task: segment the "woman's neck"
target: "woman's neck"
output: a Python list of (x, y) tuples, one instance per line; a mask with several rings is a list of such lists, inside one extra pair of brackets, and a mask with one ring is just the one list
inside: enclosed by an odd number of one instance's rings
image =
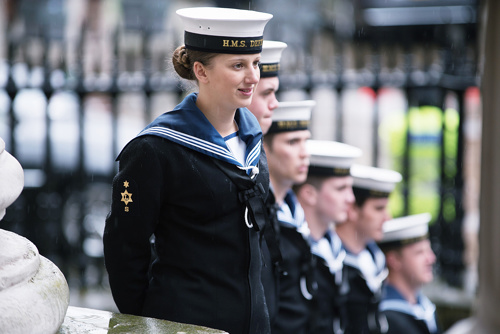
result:
[(206, 96), (200, 92), (196, 101), (196, 105), (202, 112), (208, 120), (221, 136), (225, 137), (237, 131), (237, 126), (234, 120), (236, 110), (225, 109), (220, 103), (216, 103), (216, 100), (212, 98), (206, 98)]

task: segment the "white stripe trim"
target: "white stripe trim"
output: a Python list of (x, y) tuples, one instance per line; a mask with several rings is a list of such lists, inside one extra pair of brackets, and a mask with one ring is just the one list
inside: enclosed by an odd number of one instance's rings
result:
[(261, 145), (261, 141), (259, 139), (259, 141), (249, 153), (247, 157), (245, 162), (247, 166), (250, 166), (258, 156), (260, 152)]
[(377, 265), (377, 273), (372, 277), (367, 277), (361, 267), (359, 261), (359, 256), (347, 253), (344, 259), (344, 264), (356, 268), (359, 272), (361, 277), (363, 277), (365, 281), (367, 286), (373, 293), (377, 293), (382, 287), (383, 282), (386, 278), (388, 274), (388, 269), (384, 267), (385, 268), (379, 268)]
[(189, 135), (178, 131), (162, 127), (153, 127), (143, 131), (139, 135), (145, 134), (149, 132), (158, 133), (162, 133), (168, 136), (179, 139), (180, 138), (185, 138), (181, 141), (189, 143), (194, 143), (199, 142), (203, 146), (212, 147), (212, 150), (219, 151), (223, 153), (230, 153), (230, 151), (220, 146), (194, 136)]
[(344, 259), (346, 256), (346, 252), (343, 248), (336, 256), (331, 243), (324, 237), (312, 244), (312, 252), (318, 256), (324, 259), (328, 266), (331, 273), (334, 275), (338, 274), (343, 268)]
[(413, 305), (408, 302), (409, 301), (397, 299), (390, 299), (382, 300), (379, 305), (379, 311), (395, 311), (407, 314), (414, 317), (416, 319), (424, 321), (427, 325), (431, 333), (437, 331), (437, 325), (435, 319), (435, 315), (436, 307), (430, 300), (426, 300), (427, 297), (423, 296), (422, 304), (417, 304)]
[(234, 157), (230, 151), (219, 146), (204, 140), (173, 130), (165, 128), (159, 127), (153, 127), (143, 131), (139, 135), (151, 134), (158, 133), (175, 139), (179, 141), (204, 150), (223, 157), (227, 159), (231, 160), (237, 163), (237, 165), (242, 165)]

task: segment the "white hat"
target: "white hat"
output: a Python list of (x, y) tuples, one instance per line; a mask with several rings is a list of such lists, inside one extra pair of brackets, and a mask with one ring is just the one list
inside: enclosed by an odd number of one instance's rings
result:
[(334, 141), (316, 140), (307, 140), (307, 149), (310, 156), (310, 163), (308, 175), (327, 176), (346, 176), (350, 175), (350, 169), (355, 159), (362, 155), (361, 149), (350, 145)]
[(268, 133), (274, 133), (292, 131), (307, 130), (309, 126), (312, 110), (316, 103), (314, 100), (304, 100), (302, 101), (295, 101), (279, 102), (279, 106), (273, 111), (272, 119), (272, 123)]
[(283, 50), (287, 47), (286, 43), (278, 41), (274, 41), (264, 40), (263, 45), (261, 56), (260, 64), (260, 68), (261, 78), (272, 77), (277, 77), (280, 67), (280, 61)]
[(367, 196), (370, 197), (388, 197), (395, 187), (402, 179), (401, 174), (392, 170), (356, 164), (351, 167), (351, 174), (353, 177), (353, 190), (355, 191), (368, 191)]
[(383, 228), (384, 235), (382, 239), (379, 243), (380, 246), (388, 248), (402, 246), (428, 238), (428, 225), (432, 217), (430, 213), (423, 213), (397, 218), (395, 218), (384, 223)]
[(5, 150), (5, 142), (0, 137), (0, 220), (5, 215), (5, 211), (8, 206), (13, 203), (22, 191), (24, 184), (24, 175), (22, 167), (16, 159)]
[(185, 48), (199, 51), (236, 54), (249, 54), (260, 53), (262, 50), (264, 28), (267, 23), (273, 16), (271, 14), (248, 10), (243, 10), (228, 8), (206, 7), (196, 7), (192, 8), (184, 8), (176, 11), (183, 21), (185, 34), (184, 35)]

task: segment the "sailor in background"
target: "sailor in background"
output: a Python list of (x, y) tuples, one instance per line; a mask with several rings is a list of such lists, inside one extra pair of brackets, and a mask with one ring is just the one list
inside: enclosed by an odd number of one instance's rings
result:
[(306, 181), (309, 163), (306, 143), (312, 134), (308, 129), (312, 109), (315, 105), (314, 101), (309, 101), (281, 102), (278, 108), (274, 110), (271, 127), (264, 138), (264, 146), (268, 161), (271, 187), (267, 203), (269, 209), (275, 208), (278, 223), (275, 227), (278, 233), (280, 250), (283, 260), (280, 270), (278, 292), (278, 307), (276, 317), (272, 326), (272, 334), (282, 333), (307, 334), (310, 317), (311, 300), (314, 293), (311, 279), (312, 269), (312, 258), (309, 241), (309, 232), (302, 208), (292, 190), (292, 185)]
[(380, 316), (378, 309), (381, 296), (382, 284), (387, 275), (384, 255), (375, 242), (381, 240), (383, 235), (382, 227), (385, 222), (391, 218), (388, 206), (390, 193), (402, 178), (400, 174), (392, 170), (360, 165), (353, 165), (350, 172), (353, 177), (353, 189), (355, 201), (348, 210), (347, 219), (344, 223), (336, 225), (336, 230), (347, 253), (344, 262), (344, 267), (347, 272), (350, 288), (346, 302), (347, 322), (345, 332), (351, 334), (385, 333), (387, 329), (385, 318)]
[[(254, 92), (251, 104), (247, 107), (256, 117), (262, 129), (263, 135), (267, 133), (272, 123), (272, 118), (273, 112), (278, 106), (278, 101), (276, 98), (276, 93), (279, 88), (279, 80), (278, 76), (280, 67), (280, 61), (283, 50), (288, 46), (284, 42), (264, 40), (259, 68), (260, 68), (260, 80)], [(269, 218), (271, 223), (264, 233), (269, 237), (266, 239), (274, 239), (273, 243), (275, 247), (269, 248), (266, 242), (262, 244), (263, 260), (264, 264), (262, 272), (262, 278), (271, 325), (273, 324), (277, 313), (278, 301), (279, 272), (282, 259), (276, 235), (278, 228), (277, 218), (276, 214), (278, 209), (273, 203), (267, 207)]]
[[(106, 220), (104, 239), (105, 261), (112, 293), (120, 312), (215, 328), (234, 334), (253, 334), (270, 333), (270, 324), (261, 280), (262, 256), (261, 250), (262, 232), (267, 221), (265, 202), (268, 193), (269, 179), (266, 160), (262, 151), (262, 134), (257, 118), (246, 108), (250, 103), (260, 75), (259, 65), (265, 24), (272, 18), (271, 14), (236, 9), (199, 7), (177, 10), (184, 24), (184, 44), (175, 50), (172, 59), (175, 71), (183, 78), (196, 81), (200, 92), (188, 95), (174, 110), (162, 114), (126, 145), (119, 156), (119, 171), (113, 181), (112, 208)], [(153, 235), (156, 255), (150, 270), (151, 254), (150, 239)]]
[(436, 334), (440, 333), (436, 317), (436, 306), (420, 291), (423, 285), (429, 283), (433, 280), (433, 268), (436, 258), (428, 238), (428, 225), (431, 219), (431, 215), (426, 213), (393, 219), (384, 224), (384, 237), (379, 243), (379, 247), (384, 251), (389, 274), (384, 285), (382, 300), (380, 304), (380, 311), (386, 316), (389, 328), (388, 333), (393, 334), (403, 333), (408, 334)]
[(296, 187), (295, 192), (304, 210), (309, 229), (312, 242), (312, 252), (316, 259), (315, 276), (318, 286), (317, 295), (314, 299), (314, 309), (309, 334), (338, 334), (343, 333), (346, 317), (344, 304), (349, 290), (349, 285), (343, 269), (343, 261), (346, 255), (341, 242), (335, 231), (335, 224), (346, 221), (348, 207), (353, 204), (355, 199), (352, 189), (353, 180), (350, 174), (350, 168), (352, 164), (362, 153), (360, 149), (346, 144), (330, 141), (308, 140), (308, 151), (310, 155), (310, 165), (306, 182)]
[(272, 118), (273, 110), (278, 107), (278, 101), (276, 97), (276, 93), (279, 88), (279, 78), (280, 62), (282, 53), (287, 46), (285, 42), (264, 40), (261, 56), (260, 66), (260, 81), (255, 89), (252, 101), (248, 108), (256, 117), (261, 127), (263, 134), (265, 135), (269, 129), (272, 123)]

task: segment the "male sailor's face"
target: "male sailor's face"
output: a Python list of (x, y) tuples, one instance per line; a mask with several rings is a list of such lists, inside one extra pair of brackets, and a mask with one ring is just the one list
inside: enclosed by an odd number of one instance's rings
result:
[(279, 182), (290, 185), (301, 183), (306, 180), (309, 163), (309, 154), (306, 148), (306, 142), (311, 136), (310, 130), (300, 130), (298, 131), (291, 131), (274, 134), (271, 144), (272, 147), (266, 147), (266, 152), (271, 178)]
[(429, 240), (425, 239), (408, 245), (403, 247), (399, 253), (402, 269), (402, 273), (408, 282), (410, 282), (413, 287), (417, 288), (421, 285), (431, 282), (433, 279), (433, 265), (436, 261), (436, 257), (433, 251)]
[(331, 177), (326, 179), (322, 182), (321, 187), (318, 191), (318, 200), (316, 208), (318, 213), (322, 218), (322, 220), (337, 223), (343, 223), (347, 218), (347, 211), (349, 207), (355, 200), (352, 188), (353, 181), (351, 176), (344, 176), (340, 177)]
[(278, 107), (278, 102), (276, 98), (276, 92), (279, 87), (279, 81), (278, 77), (269, 77), (260, 79), (253, 96), (252, 101), (248, 108), (256, 117), (261, 127), (263, 134), (266, 134), (272, 123), (272, 118), (273, 110)]
[(357, 228), (360, 236), (364, 238), (367, 241), (380, 241), (383, 236), (383, 232), (382, 227), (385, 222), (391, 218), (388, 208), (389, 198), (368, 198), (363, 204), (361, 208), (354, 204), (353, 204), (358, 214)]

